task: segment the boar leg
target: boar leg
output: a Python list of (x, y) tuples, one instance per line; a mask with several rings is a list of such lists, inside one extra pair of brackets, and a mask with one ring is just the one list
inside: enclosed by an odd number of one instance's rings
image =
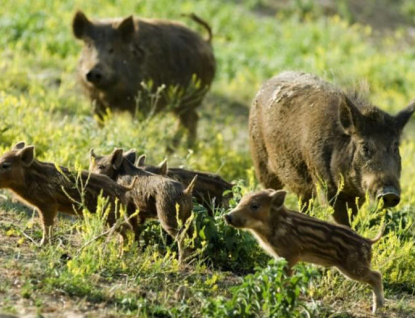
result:
[(185, 129), (187, 133), (187, 147), (191, 148), (194, 144), (196, 140), (197, 136), (197, 126), (199, 117), (196, 111), (190, 107), (178, 114), (178, 124), (176, 132), (173, 138), (173, 148), (177, 148), (183, 135), (183, 129)]
[(346, 198), (343, 197), (341, 193), (340, 193), (336, 199), (335, 197), (330, 200), (330, 204), (333, 206), (334, 210), (333, 217), (336, 223), (348, 226), (350, 226), (349, 216), (348, 213), (348, 209), (351, 209), (352, 215), (353, 218), (356, 215), (358, 211), (358, 207), (355, 200)]
[(287, 261), (288, 262), (285, 268), (284, 269), (286, 273), (287, 276), (291, 277), (293, 273), (293, 269), (292, 268), (298, 263), (299, 259), (298, 257), (288, 256), (285, 257), (285, 258)]
[(41, 242), (39, 244), (43, 246), (50, 242), (50, 241), (52, 237), (52, 230), (54, 223), (55, 218), (57, 214), (57, 207), (53, 206), (48, 207), (42, 208), (38, 210), (42, 225), (43, 229), (43, 233)]
[(105, 117), (105, 116), (107, 113), (106, 107), (100, 102), (96, 99), (93, 99), (91, 103), (92, 105), (92, 109), (93, 113), (97, 119), (98, 120), (98, 124), (101, 125), (103, 124)]
[(312, 208), (312, 203), (311, 198), (312, 200), (312, 195), (309, 193), (304, 193), (299, 195), (299, 199), (300, 211), (304, 213), (307, 211)]
[[(131, 221), (133, 228), (134, 232), (134, 236), (135, 240), (138, 244), (139, 247), (140, 245), (140, 237), (142, 232), (144, 228), (143, 224), (144, 225), (146, 218), (138, 216), (137, 217), (132, 219)], [(145, 247), (147, 244), (147, 242), (145, 242)]]
[(262, 136), (259, 132), (257, 125), (252, 125), (250, 128), (250, 145), (253, 162), (256, 173), (260, 183), (266, 188), (270, 188), (276, 190), (282, 189), (284, 185), (273, 171), (273, 170), (269, 165), (269, 159), (268, 155)]
[(382, 276), (380, 272), (371, 270), (362, 264), (365, 267), (351, 270), (339, 267), (339, 269), (343, 274), (352, 279), (369, 284), (373, 290), (373, 306), (372, 310), (374, 314), (377, 310), (377, 309), (383, 306), (384, 298), (382, 280)]
[[(166, 213), (164, 212), (158, 213), (158, 218), (161, 225), (164, 230), (172, 237), (177, 240), (179, 252), (179, 264), (183, 264), (185, 260), (189, 255), (191, 251), (186, 245), (182, 237), (182, 229), (178, 229), (178, 224), (176, 218), (176, 214), (174, 210), (174, 213)], [(191, 225), (187, 230), (186, 237), (194, 231)], [(182, 223), (185, 225), (187, 218), (186, 219), (182, 219)]]
[[(187, 260), (192, 252), (192, 250), (190, 247), (186, 246), (185, 238), (181, 238), (178, 243), (179, 255), (179, 264), (185, 264)], [(192, 232), (189, 228), (186, 234), (186, 237), (189, 237), (190, 232)]]
[(259, 181), (264, 187), (268, 189), (269, 188), (276, 190), (278, 190), (282, 189), (284, 185), (280, 180), (276, 174), (272, 172), (272, 171), (268, 165), (267, 158), (258, 157), (254, 159), (254, 165)]
[(376, 271), (370, 271), (366, 278), (366, 282), (372, 286), (373, 290), (373, 307), (372, 309), (373, 313), (376, 313), (377, 309), (383, 306), (384, 300), (383, 288), (382, 281), (382, 276), (380, 272)]

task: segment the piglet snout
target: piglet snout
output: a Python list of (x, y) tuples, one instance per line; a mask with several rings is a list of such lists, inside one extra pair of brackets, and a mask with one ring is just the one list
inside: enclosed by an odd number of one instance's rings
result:
[(224, 218), (226, 223), (231, 225), (232, 223), (232, 216), (230, 214), (226, 214), (225, 216), (224, 214)]

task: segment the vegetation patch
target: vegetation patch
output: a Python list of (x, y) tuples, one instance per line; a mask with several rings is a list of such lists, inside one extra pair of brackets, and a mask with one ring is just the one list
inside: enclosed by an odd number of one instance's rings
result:
[[(217, 209), (211, 218), (203, 206), (195, 204), (193, 210), (196, 235), (189, 243), (197, 247), (192, 262), (182, 269), (177, 262), (177, 244), (164, 233), (156, 221), (147, 222), (139, 247), (131, 240), (123, 249), (118, 235), (109, 231), (102, 215), (85, 212), (83, 219), (60, 216), (52, 244), (43, 248), (37, 246), (43, 236), (36, 211), (21, 204), (7, 191), (0, 191), (0, 312), (14, 315), (37, 314), (47, 317), (67, 317), (72, 314), (95, 317), (370, 317), (371, 291), (367, 286), (346, 279), (334, 269), (324, 269), (307, 264), (297, 265), (294, 277), (286, 277), (283, 272), (284, 260), (270, 260), (249, 233), (236, 230), (224, 224), (223, 215), (236, 205), (244, 194), (259, 188), (253, 170), (247, 141), (249, 105), (263, 81), (284, 70), (298, 70), (310, 72), (346, 88), (352, 88), (363, 81), (368, 82), (371, 100), (386, 112), (397, 113), (414, 97), (415, 77), (413, 70), (415, 53), (408, 30), (405, 25), (383, 32), (337, 11), (333, 14), (307, 7), (306, 1), (297, 1), (287, 10), (278, 10), (272, 14), (261, 14), (268, 1), (179, 0), (105, 2), (99, 1), (5, 1), (0, 12), (0, 71), (0, 153), (7, 151), (17, 142), (23, 140), (36, 146), (36, 158), (79, 170), (88, 168), (89, 148), (101, 153), (110, 153), (114, 147), (137, 150), (138, 154), (146, 154), (149, 162), (160, 162), (167, 156), (169, 165), (219, 173), (225, 180), (234, 182), (233, 197), (229, 209)], [(147, 118), (133, 119), (127, 114), (109, 114), (101, 127), (91, 115), (91, 105), (76, 83), (76, 66), (81, 47), (71, 35), (71, 20), (77, 7), (92, 17), (136, 16), (180, 20), (191, 28), (203, 32), (196, 23), (181, 17), (181, 13), (195, 12), (213, 25), (213, 42), (218, 68), (211, 90), (200, 109), (199, 138), (194, 149), (187, 149), (184, 142), (173, 155), (166, 152), (166, 138), (175, 134), (175, 118), (166, 112)], [(386, 302), (381, 317), (415, 317), (415, 184), (413, 159), (415, 155), (414, 124), (409, 122), (400, 148), (402, 159), (402, 200), (396, 208), (384, 211), (368, 203), (361, 208), (353, 227), (364, 237), (374, 238), (382, 223), (386, 225), (385, 235), (373, 248), (373, 268), (383, 273)], [(321, 200), (317, 200), (310, 214), (329, 221), (332, 210)], [(406, 16), (413, 9), (409, 1), (398, 1), (394, 8)], [(299, 204), (296, 197), (290, 194), (286, 202), (288, 208), (297, 209)], [(393, 6), (395, 2), (385, 1), (385, 5)]]

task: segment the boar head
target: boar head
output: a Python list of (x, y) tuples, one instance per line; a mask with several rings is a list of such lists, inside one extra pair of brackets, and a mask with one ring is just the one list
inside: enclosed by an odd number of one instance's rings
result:
[(414, 102), (394, 116), (388, 114), (375, 107), (357, 107), (347, 96), (339, 106), (339, 120), (340, 126), (346, 138), (345, 144), (336, 146), (339, 155), (333, 160), (331, 169), (337, 174), (343, 174), (345, 182), (345, 187), (351, 187), (358, 191), (363, 198), (365, 193), (369, 193), (370, 197), (377, 200), (382, 199), (385, 207), (393, 207), (399, 203), (401, 191), (399, 182), (401, 170), (401, 160), (399, 148), (402, 131), (414, 111)]
[(106, 175), (112, 179), (115, 179), (118, 171), (121, 167), (123, 160), (123, 150), (116, 148), (111, 154), (102, 156), (96, 155), (93, 149), (90, 150), (90, 162), (89, 171), (94, 173)]
[(229, 213), (224, 216), (226, 223), (234, 227), (255, 230), (261, 230), (269, 226), (271, 214), (274, 210), (279, 211), (283, 206), (287, 192), (283, 190), (277, 191), (270, 189), (249, 194), (243, 197), (235, 209), (234, 209)]
[(104, 90), (111, 88), (119, 89), (125, 86), (132, 85), (131, 79), (136, 78), (139, 73), (138, 69), (143, 56), (144, 52), (134, 39), (136, 32), (136, 26), (132, 16), (126, 18), (119, 22), (105, 21), (90, 21), (83, 12), (77, 11), (74, 17), (72, 25), (74, 36), (84, 42), (84, 45), (79, 63), (79, 70), (83, 81), (88, 87)]
[(27, 186), (25, 179), (25, 170), (29, 168), (35, 159), (34, 150), (34, 146), (25, 146), (25, 142), (21, 142), (16, 144), (12, 150), (7, 152), (2, 156), (0, 158), (0, 188), (6, 188), (15, 189), (19, 187), (23, 187)]

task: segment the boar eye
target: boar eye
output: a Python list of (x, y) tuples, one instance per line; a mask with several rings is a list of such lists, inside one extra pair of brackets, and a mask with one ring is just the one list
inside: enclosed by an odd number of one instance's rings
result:
[(11, 167), (11, 163), (9, 162), (5, 162), (1, 164), (1, 168), (5, 170), (9, 169)]
[(363, 154), (365, 157), (369, 157), (371, 154), (371, 152), (367, 144), (363, 144), (362, 149)]
[(250, 208), (254, 211), (258, 210), (260, 206), (258, 203), (254, 202), (255, 203), (251, 203)]
[(108, 51), (109, 55), (110, 54), (114, 53), (114, 48), (109, 48)]
[(101, 170), (105, 170), (106, 168), (106, 166), (104, 165), (98, 165), (98, 168)]

